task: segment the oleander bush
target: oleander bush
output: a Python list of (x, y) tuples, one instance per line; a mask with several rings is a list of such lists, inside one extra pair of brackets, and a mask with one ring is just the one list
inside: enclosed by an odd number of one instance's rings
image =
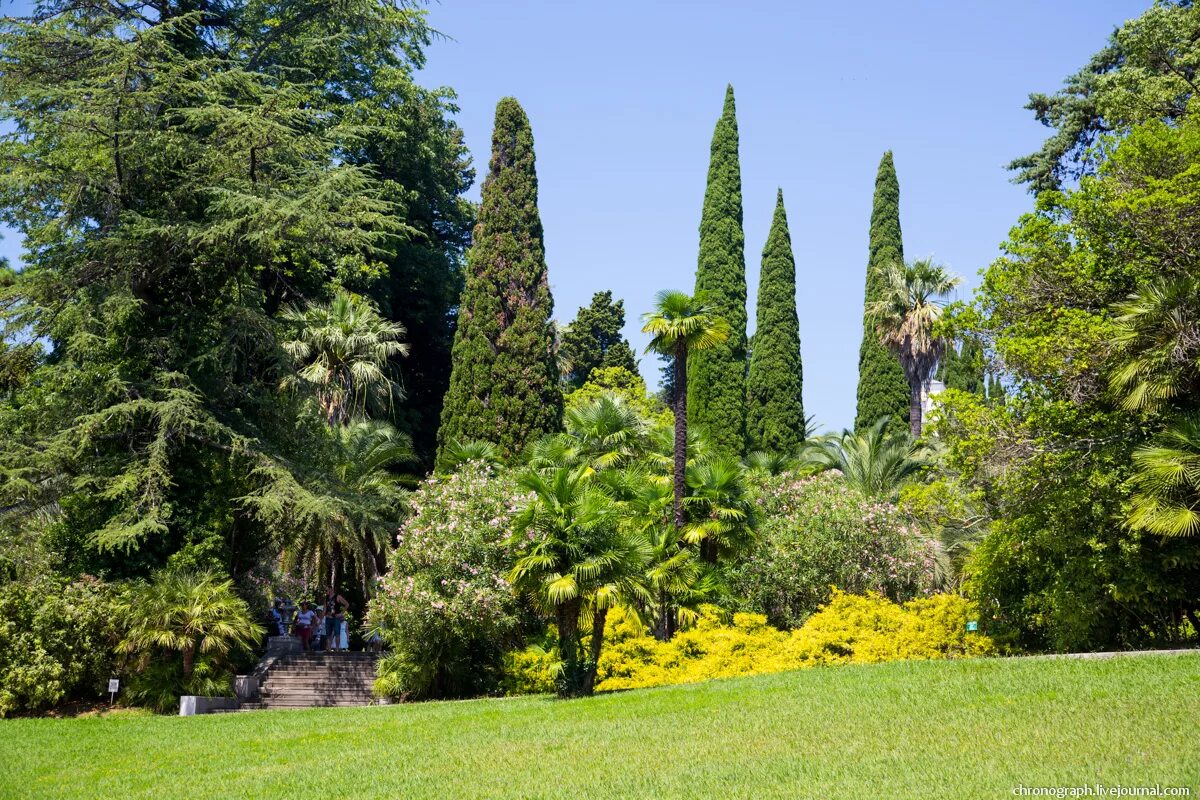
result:
[(116, 632), (113, 613), (117, 589), (94, 578), (86, 577), (71, 582), (46, 575), (27, 582), (0, 583), (0, 718), (16, 713), (41, 711), (73, 699), (100, 700), (105, 682), (113, 673)]
[(497, 692), (503, 654), (517, 643), (520, 619), (518, 603), (506, 578), (512, 558), (506, 543), (520, 496), (508, 472), (477, 462), (464, 465), (458, 472), (426, 479), (410, 498), (410, 516), (399, 531), (389, 570), (369, 606), (367, 626), (381, 635), (388, 652), (380, 662), (375, 689), (381, 695), (402, 698), (459, 697)]
[[(598, 690), (617, 690), (696, 682), (710, 679), (773, 673), (817, 666), (909, 660), (980, 657), (998, 653), (995, 644), (986, 636), (966, 629), (977, 613), (969, 601), (957, 595), (941, 594), (897, 604), (876, 593), (853, 595), (834, 589), (829, 603), (815, 614), (799, 629), (788, 631), (773, 627), (762, 614), (736, 613), (730, 618), (713, 605), (705, 608), (697, 623), (665, 642), (651, 636), (633, 614), (623, 610), (613, 610), (606, 626), (606, 644), (598, 669)], [(550, 691), (555, 664), (553, 655), (535, 647), (506, 656), (505, 692), (516, 694)]]
[(875, 592), (898, 603), (933, 592), (938, 572), (935, 548), (915, 523), (892, 503), (872, 498), (845, 484), (835, 471), (802, 478), (793, 473), (761, 477), (754, 493), (758, 528), (755, 547), (727, 572), (733, 610), (763, 614), (773, 626), (784, 628), (797, 627), (830, 599), (833, 585), (852, 595)]

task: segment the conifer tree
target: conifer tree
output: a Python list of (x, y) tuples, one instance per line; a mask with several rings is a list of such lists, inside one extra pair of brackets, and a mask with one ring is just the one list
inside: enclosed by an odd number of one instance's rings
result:
[(466, 284), (460, 304), (453, 351), (450, 386), (443, 408), (439, 444), (443, 450), (450, 441), (484, 440), (496, 444), (505, 458), (520, 453), (528, 442), (559, 428), (562, 402), (551, 317), (553, 307), (544, 255), (543, 230), (537, 205), (537, 185), (533, 139), (529, 119), (515, 98), (504, 98), (497, 105), (489, 173), (483, 184), (481, 206), (468, 261)]
[(707, 185), (700, 227), (700, 242), (695, 295), (712, 308), (714, 315), (727, 321), (731, 332), (727, 340), (710, 349), (699, 351), (689, 362), (688, 385), (689, 422), (707, 435), (715, 453), (730, 457), (740, 457), (745, 450), (746, 292), (742, 196), (734, 89), (728, 86), (723, 111), (716, 125), (712, 141)]
[(944, 384), (947, 389), (954, 389), (983, 395), (985, 391), (985, 380), (982, 345), (977, 337), (971, 336), (964, 340), (959, 351), (950, 346), (946, 351), (939, 365), (937, 376)]
[[(899, 360), (880, 343), (875, 322), (864, 315), (864, 333), (860, 351), (855, 429), (866, 429), (884, 415), (893, 418), (898, 429), (908, 422), (909, 387)], [(869, 255), (864, 303), (868, 307), (882, 297), (885, 271), (893, 264), (903, 264), (903, 249), (899, 210), (899, 187), (891, 151), (886, 151), (878, 168), (870, 227)]]
[(756, 312), (756, 328), (747, 381), (747, 441), (749, 449), (792, 454), (804, 439), (805, 425), (802, 396), (802, 367), (796, 299), (795, 266), (783, 197), (780, 188), (771, 228), (763, 252)]
[(595, 293), (589, 306), (579, 308), (575, 320), (563, 331), (561, 344), (566, 384), (574, 390), (588, 381), (592, 371), (600, 367), (620, 367), (631, 372), (637, 372), (637, 364), (632, 349), (621, 333), (625, 320), (623, 300), (613, 301), (612, 292), (607, 290)]

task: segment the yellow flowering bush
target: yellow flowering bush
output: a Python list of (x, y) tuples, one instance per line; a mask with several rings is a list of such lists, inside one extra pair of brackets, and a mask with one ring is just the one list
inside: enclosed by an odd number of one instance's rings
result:
[[(996, 654), (996, 645), (985, 635), (965, 630), (976, 611), (968, 600), (956, 595), (941, 594), (897, 604), (877, 594), (851, 595), (834, 589), (830, 601), (797, 630), (783, 631), (768, 624), (765, 615), (738, 613), (728, 619), (715, 607), (706, 608), (698, 621), (666, 643), (653, 638), (631, 612), (617, 609), (610, 613), (606, 627), (606, 644), (598, 666), (598, 690), (616, 690), (695, 682), (712, 679), (773, 673), (823, 665), (882, 662), (899, 660), (977, 657)], [(537, 648), (510, 654), (506, 660), (505, 692), (515, 694), (549, 691), (556, 664), (553, 655)]]

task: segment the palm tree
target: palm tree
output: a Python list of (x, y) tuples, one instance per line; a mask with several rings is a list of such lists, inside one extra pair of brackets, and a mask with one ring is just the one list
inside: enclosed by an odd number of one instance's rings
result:
[(927, 388), (945, 348), (945, 340), (933, 333), (934, 325), (940, 317), (944, 306), (944, 299), (962, 280), (928, 258), (905, 265), (897, 263), (884, 270), (881, 298), (868, 304), (867, 313), (875, 322), (881, 343), (895, 354), (903, 367), (910, 389), (909, 420), (912, 437), (920, 437), (922, 429), (922, 392)]
[(716, 564), (719, 554), (735, 552), (746, 546), (754, 526), (752, 507), (745, 486), (745, 467), (738, 461), (725, 458), (703, 460), (689, 468), (687, 478), (690, 493), (684, 502), (692, 512), (684, 534), (684, 541), (699, 546), (701, 558), (711, 564)]
[(368, 400), (388, 400), (399, 393), (399, 387), (389, 376), (389, 362), (393, 357), (408, 355), (409, 345), (401, 341), (407, 332), (403, 325), (385, 319), (370, 300), (339, 289), (331, 302), (285, 311), (284, 320), (297, 328), (296, 338), (282, 344), (297, 366), (297, 373), (284, 381), (285, 386), (301, 384), (311, 387), (324, 417), (331, 426), (346, 425), (355, 412), (364, 413)]
[(443, 447), (437, 466), (437, 472), (445, 474), (452, 473), (465, 464), (473, 462), (479, 462), (492, 466), (499, 466), (504, 464), (499, 449), (494, 443), (478, 440), (465, 441), (455, 438), (448, 441)]
[[(612, 604), (641, 593), (640, 580), (648, 554), (644, 542), (628, 535), (619, 528), (613, 500), (595, 484), (591, 469), (585, 465), (543, 471), (530, 468), (518, 478), (518, 485), (531, 493), (530, 501), (516, 518), (510, 544), (519, 549), (510, 579), (515, 588), (532, 598), (537, 605), (553, 614), (557, 628), (559, 655), (563, 664), (559, 687), (561, 697), (592, 693), (596, 669), (603, 640), (605, 618)], [(591, 617), (592, 634), (589, 652), (581, 663), (582, 638), (579, 624), (586, 615)]]
[(619, 467), (641, 457), (648, 448), (647, 424), (640, 415), (617, 395), (605, 393), (584, 404), (568, 407), (564, 415), (565, 434), (577, 444), (579, 456), (597, 470)]
[(687, 359), (690, 352), (710, 348), (728, 339), (731, 328), (726, 320), (715, 315), (701, 293), (693, 297), (679, 291), (663, 290), (656, 295), (655, 309), (643, 316), (643, 332), (651, 335), (652, 339), (646, 350), (673, 358), (674, 380), (673, 412), (674, 416), (674, 523), (677, 530), (682, 530), (686, 520), (683, 502), (685, 490), (688, 434), (687, 427)]
[(864, 432), (845, 431), (839, 436), (824, 436), (811, 440), (802, 448), (799, 458), (801, 465), (814, 471), (839, 470), (847, 483), (868, 495), (894, 497), (904, 483), (916, 477), (928, 464), (925, 451), (906, 433), (891, 434), (886, 430), (892, 419), (884, 416)]
[(184, 685), (193, 678), (197, 655), (205, 654), (223, 658), (236, 649), (250, 649), (265, 632), (252, 619), (248, 605), (234, 593), (232, 580), (222, 580), (212, 573), (180, 572), (159, 572), (150, 582), (137, 585), (117, 608), (127, 632), (118, 647), (119, 651), (136, 657), (135, 668), (144, 669), (165, 651), (181, 656)]
[(1196, 366), (1200, 357), (1200, 310), (1197, 306), (1197, 298), (1200, 294), (1200, 279), (1183, 277), (1175, 280), (1154, 282), (1142, 287), (1125, 302), (1116, 306), (1116, 366), (1110, 376), (1110, 387), (1122, 396), (1122, 406), (1128, 410), (1155, 410), (1174, 397), (1194, 393), (1200, 373)]
[(262, 487), (240, 499), (274, 529), (289, 531), (282, 555), (288, 567), (299, 566), (307, 577), (336, 585), (351, 570), (367, 587), (384, 567), (383, 560), (392, 531), (397, 527), (410, 479), (394, 471), (396, 466), (416, 462), (409, 437), (381, 421), (362, 420), (329, 430), (325, 446), (304, 466), (299, 479), (289, 471), (266, 466), (257, 471), (264, 480)]
[(1177, 420), (1150, 443), (1137, 448), (1132, 455), (1136, 470), (1133, 479), (1135, 489), (1126, 521), (1129, 527), (1167, 537), (1190, 536), (1200, 533), (1200, 416), (1190, 415)]

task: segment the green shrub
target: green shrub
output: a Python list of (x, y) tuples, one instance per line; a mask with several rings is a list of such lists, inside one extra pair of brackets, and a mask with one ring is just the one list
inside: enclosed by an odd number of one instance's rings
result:
[[(695, 682), (712, 679), (773, 673), (816, 666), (903, 660), (977, 657), (996, 654), (995, 644), (983, 634), (966, 631), (967, 622), (977, 617), (972, 603), (957, 595), (941, 594), (897, 604), (875, 594), (857, 597), (834, 589), (830, 602), (797, 630), (783, 631), (768, 624), (764, 615), (737, 612), (730, 621), (715, 607), (706, 607), (697, 623), (664, 642), (652, 637), (632, 614), (618, 609), (610, 613), (606, 627), (606, 647), (600, 659), (598, 689), (617, 690)], [(507, 655), (504, 687), (509, 694), (549, 692), (556, 664), (552, 655), (535, 647)]]
[(507, 472), (496, 472), (481, 463), (470, 463), (454, 474), (428, 478), (410, 498), (411, 515), (399, 532), (389, 571), (368, 608), (368, 626), (380, 634), (390, 652), (380, 661), (376, 692), (389, 696), (411, 698), (471, 696), (497, 691), (502, 654), (518, 640), (518, 605), (505, 577), (512, 561), (504, 542), (511, 530), (519, 493)]
[(182, 571), (163, 571), (155, 574), (149, 582), (137, 582), (122, 599), (117, 612), (123, 635), (117, 650), (129, 659), (126, 663), (133, 673), (127, 698), (160, 711), (169, 711), (176, 707), (181, 695), (219, 696), (232, 694), (231, 659), (254, 646), (264, 634), (264, 630), (254, 622), (248, 604), (234, 593), (233, 582), (215, 573)]
[(42, 576), (30, 582), (13, 582), (0, 585), (0, 717), (15, 713), (45, 710), (71, 699), (101, 699), (105, 681), (113, 674), (115, 633), (113, 610), (116, 592), (113, 587), (93, 578), (85, 578), (72, 582)]
[(898, 602), (932, 592), (937, 572), (934, 548), (922, 537), (915, 524), (890, 503), (872, 499), (845, 485), (835, 472), (804, 478), (786, 474), (762, 477), (755, 493), (756, 517), (759, 523), (757, 543), (747, 557), (729, 569), (728, 578), (735, 609), (764, 614), (773, 625), (784, 628), (796, 627), (830, 598), (830, 588), (835, 585), (852, 594), (875, 592)]

